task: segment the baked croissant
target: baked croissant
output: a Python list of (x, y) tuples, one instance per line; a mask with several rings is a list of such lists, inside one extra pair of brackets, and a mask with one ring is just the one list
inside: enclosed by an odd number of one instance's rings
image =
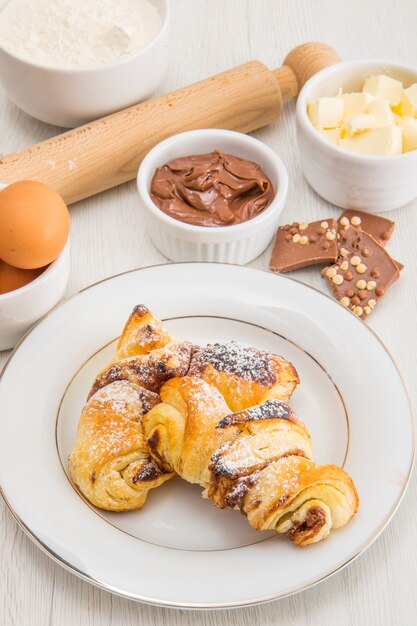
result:
[[(312, 455), (310, 438), (307, 428), (296, 416), (290, 407), (280, 400), (270, 400), (237, 414), (228, 415), (224, 401), (207, 383), (192, 377), (169, 380), (161, 389), (162, 402), (151, 409), (142, 419), (153, 459), (167, 471), (175, 471), (189, 482), (197, 482), (205, 489), (204, 493), (220, 508), (239, 508), (256, 530), (272, 529), (279, 533), (288, 533), (295, 543), (302, 546), (325, 539), (332, 528), (338, 528), (347, 523), (356, 512), (359, 502), (353, 481), (344, 470), (333, 465), (317, 465), (311, 459)], [(215, 427), (215, 421), (224, 414)]]
[(352, 481), (344, 471), (334, 466), (318, 466), (312, 460), (310, 436), (305, 426), (282, 400), (289, 398), (299, 381), (295, 368), (282, 357), (234, 343), (209, 345), (203, 349), (190, 343), (175, 341), (162, 324), (144, 305), (138, 305), (133, 311), (123, 331), (114, 356), (94, 382), (80, 419), (76, 441), (69, 462), (70, 476), (93, 505), (109, 510), (118, 511), (142, 508), (150, 489), (157, 487), (177, 473), (190, 482), (200, 484), (216, 506), (223, 508), (240, 508), (255, 529), (273, 529), (280, 533), (287, 532), (296, 543), (303, 545), (323, 539), (332, 528), (344, 525), (357, 510), (358, 500)]
[(81, 414), (75, 443), (69, 459), (69, 472), (73, 481), (92, 504), (107, 510), (118, 511), (142, 508), (149, 490), (158, 486), (173, 476), (157, 465), (150, 455), (149, 448), (143, 433), (142, 416), (161, 400), (158, 393), (163, 383), (173, 376), (180, 376), (188, 371), (193, 344), (185, 342), (177, 344), (163, 326), (146, 307), (139, 305), (133, 311), (118, 343), (116, 354), (95, 381), (88, 397), (88, 401)]

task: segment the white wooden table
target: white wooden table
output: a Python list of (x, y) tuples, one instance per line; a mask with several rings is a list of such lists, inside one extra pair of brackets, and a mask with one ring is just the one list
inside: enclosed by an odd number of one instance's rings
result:
[[(0, 502), (0, 626), (109, 626), (185, 624), (189, 626), (275, 624), (321, 626), (329, 624), (346, 625), (390, 625), (417, 624), (417, 596), (415, 589), (417, 574), (417, 481), (415, 475), (397, 516), (378, 541), (361, 557), (339, 574), (310, 590), (278, 602), (243, 610), (203, 613), (166, 610), (127, 601), (95, 588), (63, 570), (35, 547), (18, 527), (4, 505)], [(384, 58), (417, 64), (417, 3), (406, 0), (349, 0), (186, 0), (173, 0), (173, 22), (171, 64), (161, 92), (181, 86), (253, 58), (261, 59), (271, 67), (277, 66), (292, 47), (307, 40), (321, 40), (337, 48), (343, 59), (364, 58)], [(124, 270), (168, 261), (154, 248), (147, 234), (135, 189), (133, 183), (72, 206), (72, 273), (67, 295), (71, 295), (91, 283)], [(413, 398), (417, 395), (417, 336), (416, 309), (417, 301), (416, 228), (417, 206), (415, 202), (392, 215), (398, 223), (389, 250), (407, 266), (400, 280), (370, 318), (369, 325), (380, 335), (400, 367)], [(314, 219), (338, 214), (336, 210), (314, 194), (302, 177), (295, 142), (294, 105), (290, 103), (277, 123), (254, 134), (280, 153), (289, 170), (290, 190), (283, 220)], [(18, 110), (0, 91), (0, 152), (8, 153), (53, 135), (58, 130), (33, 120)], [(326, 288), (316, 269), (297, 272), (296, 277), (321, 289)], [(269, 249), (252, 266), (267, 269)], [(1, 353), (0, 366), (4, 364), (7, 354)], [(20, 458), (16, 449), (16, 464)]]

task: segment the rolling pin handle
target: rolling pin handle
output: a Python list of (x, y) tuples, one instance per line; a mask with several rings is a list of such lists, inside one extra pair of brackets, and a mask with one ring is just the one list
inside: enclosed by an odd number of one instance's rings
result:
[(306, 81), (319, 71), (329, 66), (340, 62), (340, 58), (336, 51), (328, 45), (318, 42), (310, 42), (298, 46), (289, 53), (284, 60), (283, 66), (272, 71), (280, 86), (282, 98), (285, 99), (292, 97), (296, 97)]

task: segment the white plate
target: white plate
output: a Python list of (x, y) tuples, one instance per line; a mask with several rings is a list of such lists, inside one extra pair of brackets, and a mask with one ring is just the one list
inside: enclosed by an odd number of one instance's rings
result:
[[(409, 482), (414, 456), (413, 420), (403, 380), (383, 345), (361, 320), (321, 293), (288, 278), (241, 267), (207, 264), (179, 264), (153, 267), (122, 274), (88, 288), (53, 311), (26, 336), (9, 361), (0, 381), (0, 484), (8, 506), (26, 533), (55, 560), (91, 583), (125, 597), (165, 606), (188, 608), (213, 608), (242, 606), (274, 599), (299, 591), (338, 571), (372, 543), (394, 514)], [(342, 464), (355, 480), (362, 504), (351, 524), (333, 533), (326, 541), (301, 550), (284, 537), (256, 533), (236, 511), (221, 511), (199, 497), (199, 489), (176, 479), (151, 492), (143, 511), (114, 514), (96, 510), (81, 498), (66, 476), (66, 460), (73, 443), (79, 415), (92, 380), (113, 352), (115, 340), (134, 304), (146, 303), (175, 335), (202, 343), (234, 339), (280, 353), (294, 363), (302, 381), (290, 403), (311, 431), (317, 461)]]

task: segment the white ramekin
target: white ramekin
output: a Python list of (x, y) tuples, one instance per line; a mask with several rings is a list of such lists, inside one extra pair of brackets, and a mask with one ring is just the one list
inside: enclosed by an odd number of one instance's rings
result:
[(375, 212), (382, 212), (398, 208), (417, 197), (417, 150), (400, 155), (384, 156), (371, 156), (353, 153), (332, 144), (322, 137), (314, 128), (307, 115), (307, 104), (318, 97), (336, 95), (340, 87), (346, 92), (360, 91), (365, 79), (372, 75), (383, 73), (400, 80), (407, 86), (417, 81), (417, 69), (398, 63), (374, 60), (365, 60), (342, 63), (332, 66), (319, 72), (308, 81), (299, 94), (296, 111), (298, 145), (302, 169), (307, 180), (314, 190), (327, 201), (342, 208), (352, 208)]
[[(70, 237), (60, 255), (34, 280), (20, 288), (4, 294), (0, 294), (0, 351), (13, 348), (19, 340), (33, 324), (57, 304), (63, 296), (67, 285), (70, 273)], [(0, 191), (8, 185), (0, 184)]]
[(162, 24), (161, 29), (155, 38), (145, 47), (134, 54), (110, 64), (88, 68), (74, 69), (56, 68), (25, 60), (0, 48), (0, 81), (9, 98), (26, 113), (44, 122), (64, 127), (75, 127), (134, 104), (150, 97), (164, 77), (169, 61), (168, 41), (170, 18), (170, 0), (151, 0), (161, 14)]
[[(245, 264), (260, 255), (271, 241), (287, 196), (288, 180), (286, 169), (282, 161), (273, 150), (258, 140), (242, 133), (218, 129), (201, 129), (182, 133), (171, 137), (156, 145), (147, 155), (139, 168), (137, 180), (138, 190), (146, 211), (148, 226), (153, 242), (165, 256), (174, 261), (203, 261)], [(208, 153), (217, 150), (257, 162), (268, 176), (273, 184), (276, 194), (271, 204), (259, 216), (240, 224), (221, 227), (204, 227), (187, 224), (168, 216), (157, 207), (151, 199), (149, 192), (152, 178), (156, 169), (173, 159), (194, 154)]]

